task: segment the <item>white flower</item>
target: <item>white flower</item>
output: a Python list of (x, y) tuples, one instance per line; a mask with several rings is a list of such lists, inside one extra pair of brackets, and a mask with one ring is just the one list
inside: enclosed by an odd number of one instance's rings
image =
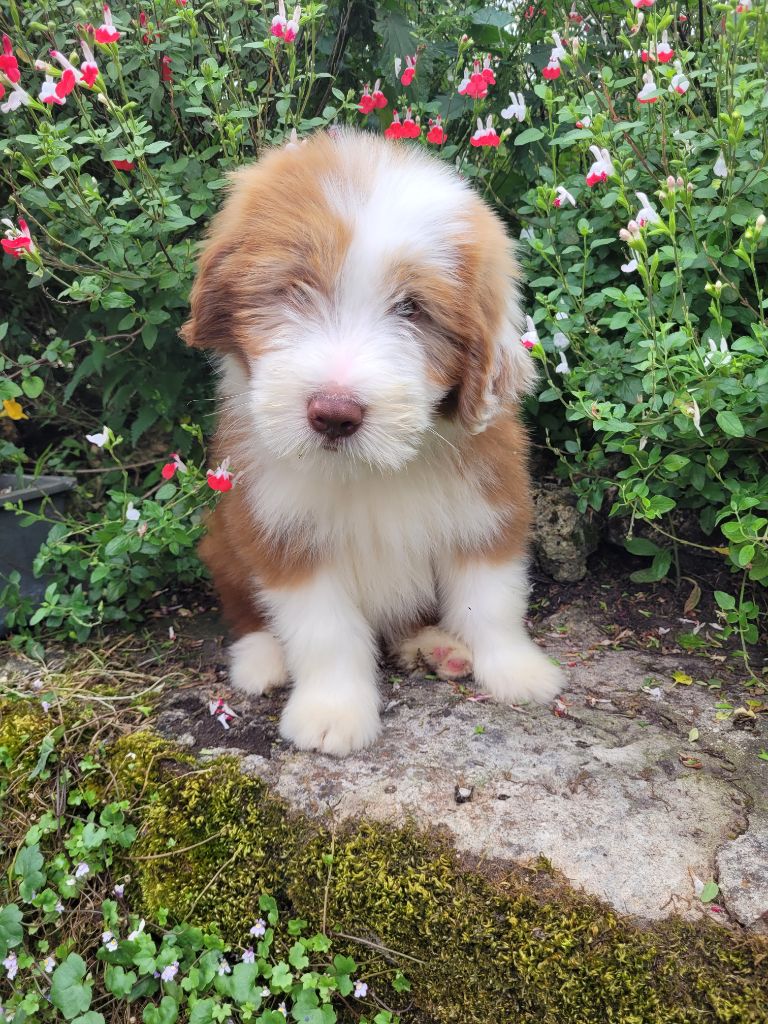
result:
[(133, 501), (129, 501), (128, 505), (126, 509), (125, 517), (127, 521), (134, 522), (140, 520), (140, 512), (134, 506)]
[(526, 113), (526, 104), (522, 93), (508, 92), (511, 102), (509, 106), (501, 110), (501, 114), (502, 118), (509, 120), (514, 117), (519, 123), (524, 120)]
[(717, 365), (724, 366), (729, 364), (732, 360), (732, 356), (729, 351), (726, 339), (722, 336), (718, 347), (713, 339), (708, 339), (708, 345), (710, 350), (709, 354), (704, 356), (704, 366)]
[(64, 907), (63, 903), (59, 900), (56, 905), (55, 910), (58, 914), (62, 914), (63, 913), (65, 908)]
[(636, 258), (632, 258), (629, 262), (621, 265), (621, 270), (626, 274), (632, 273), (637, 270), (638, 263)]
[(282, 1013), (284, 1015), (283, 1016), (287, 1017), (287, 1010), (285, 1002), (281, 1002), (278, 1007), (278, 1012)]
[(646, 194), (642, 192), (635, 192), (635, 194), (642, 204), (640, 209), (636, 217), (637, 224), (642, 227), (649, 223), (655, 223), (660, 222), (660, 218), (657, 212), (650, 202)]
[(361, 981), (356, 981), (354, 990), (353, 994), (354, 998), (365, 998), (367, 994), (368, 990), (368, 986), (365, 982)]
[[(256, 923), (251, 928), (249, 931), (250, 936), (261, 937), (266, 933), (266, 922), (262, 919), (258, 919)], [(211, 714), (215, 713), (211, 710)]]
[(557, 196), (554, 202), (554, 205), (559, 208), (566, 202), (570, 203), (574, 208), (576, 205), (576, 201), (573, 195), (566, 189), (562, 186), (557, 186), (556, 190)]
[(118, 943), (111, 931), (105, 931), (102, 935), (102, 941), (107, 950), (111, 952), (116, 950), (118, 946)]
[(520, 240), (523, 241), (533, 242), (535, 239), (535, 231), (531, 228), (524, 228), (520, 233)]
[(103, 428), (102, 432), (98, 432), (90, 435), (85, 435), (86, 440), (100, 448), (105, 445), (109, 438), (109, 428), (105, 425)]
[(8, 95), (6, 102), (0, 104), (0, 110), (4, 113), (9, 113), (19, 108), (20, 106), (29, 104), (31, 98), (27, 92), (21, 88), (18, 84), (14, 84), (12, 90)]
[(222, 958), (221, 962), (219, 963), (218, 972), (219, 976), (227, 975), (231, 973), (231, 967), (226, 959)]
[(526, 316), (526, 324), (527, 330), (521, 337), (522, 344), (527, 348), (539, 344), (539, 337), (536, 328), (532, 319), (530, 316)]
[(395, 73), (395, 77), (399, 80), (401, 74), (402, 68), (402, 59), (399, 57), (395, 57), (394, 60)]
[(729, 171), (723, 151), (721, 150), (713, 167), (713, 172), (716, 176), (724, 179), (728, 177)]
[(569, 348), (570, 344), (569, 338), (563, 332), (557, 331), (553, 337), (553, 343), (556, 349), (562, 352)]
[(261, 997), (265, 999), (270, 997), (271, 991), (268, 987), (264, 986), (260, 993)]
[(674, 63), (675, 73), (672, 78), (669, 87), (669, 92), (674, 92), (680, 95), (684, 95), (688, 91), (690, 84), (682, 69), (682, 63), (677, 59)]
[(43, 962), (43, 969), (45, 973), (50, 974), (55, 969), (56, 965), (56, 959), (52, 956), (48, 956)]
[(165, 967), (162, 971), (160, 976), (162, 981), (166, 982), (173, 981), (179, 969), (179, 964), (177, 960)]
[(251, 964), (255, 962), (255, 954), (253, 949), (250, 947), (243, 951), (241, 958), (242, 962)]
[(5, 959), (2, 962), (6, 970), (8, 980), (13, 981), (18, 971), (18, 964), (16, 954), (13, 952), (9, 952)]
[(654, 103), (657, 99), (657, 87), (652, 72), (649, 70), (644, 73), (643, 78), (644, 85), (636, 97), (641, 104)]
[(130, 933), (127, 937), (128, 941), (133, 941), (144, 931), (145, 927), (145, 923), (144, 919), (141, 919), (137, 928)]
[(89, 865), (85, 862), (79, 862), (75, 870), (75, 878), (78, 879), (83, 877), (90, 873), (90, 869)]
[(566, 374), (570, 372), (570, 368), (564, 353), (562, 353), (561, 356), (560, 361), (555, 368), (555, 372), (562, 374)]
[(563, 44), (560, 34), (555, 30), (552, 35), (555, 45), (551, 52), (550, 61), (560, 61), (568, 54)]
[(113, 889), (113, 894), (120, 898), (122, 898), (124, 894), (125, 884), (116, 884)]
[(563, 320), (568, 318), (569, 314), (567, 311), (562, 310), (555, 312), (555, 320)]

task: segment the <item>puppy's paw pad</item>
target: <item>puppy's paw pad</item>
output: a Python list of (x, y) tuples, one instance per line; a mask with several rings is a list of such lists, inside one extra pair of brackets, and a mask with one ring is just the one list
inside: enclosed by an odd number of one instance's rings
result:
[(530, 640), (516, 644), (499, 645), (489, 652), (477, 652), (475, 658), (475, 680), (478, 688), (488, 692), (499, 701), (514, 704), (529, 701), (548, 703), (565, 687), (565, 679), (560, 669)]
[(230, 679), (231, 685), (250, 694), (259, 695), (286, 683), (288, 676), (283, 650), (278, 640), (267, 632), (257, 632), (246, 635), (232, 645), (230, 649)]
[(355, 703), (353, 696), (344, 701), (334, 700), (331, 696), (314, 694), (310, 695), (295, 691), (290, 698), (281, 718), (279, 730), (282, 737), (300, 749), (315, 750), (337, 756), (343, 756), (368, 746), (378, 737), (381, 728), (378, 710), (375, 702)]
[(471, 652), (466, 646), (446, 632), (436, 627), (428, 627), (402, 643), (400, 649), (401, 660), (410, 670), (424, 664), (442, 679), (451, 680), (463, 678), (471, 674), (473, 668)]

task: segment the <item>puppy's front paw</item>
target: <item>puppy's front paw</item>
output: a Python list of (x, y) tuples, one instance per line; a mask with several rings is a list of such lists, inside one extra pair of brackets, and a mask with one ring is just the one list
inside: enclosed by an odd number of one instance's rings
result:
[(282, 646), (274, 636), (266, 632), (256, 632), (245, 635), (230, 647), (230, 682), (234, 687), (254, 695), (260, 695), (277, 686), (284, 685), (287, 681), (288, 675)]
[(338, 756), (343, 756), (370, 745), (377, 737), (381, 729), (377, 696), (347, 687), (340, 691), (331, 684), (327, 689), (314, 688), (307, 690), (300, 687), (294, 690), (283, 712), (279, 730), (282, 737), (301, 749), (312, 749)]
[(560, 692), (565, 682), (562, 672), (531, 640), (526, 638), (516, 643), (502, 643), (492, 649), (474, 652), (474, 676), (478, 688), (489, 693), (499, 701), (512, 704), (527, 701), (546, 703)]
[(405, 667), (412, 670), (418, 667), (421, 660), (441, 679), (452, 680), (464, 678), (472, 673), (472, 654), (466, 646), (447, 632), (437, 627), (432, 626), (422, 629), (414, 636), (403, 641), (399, 648), (399, 657)]

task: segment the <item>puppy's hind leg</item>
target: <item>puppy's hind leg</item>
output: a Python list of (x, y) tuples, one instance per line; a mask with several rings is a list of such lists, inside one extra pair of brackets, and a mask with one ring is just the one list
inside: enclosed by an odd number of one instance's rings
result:
[(450, 680), (460, 679), (471, 675), (473, 669), (472, 655), (468, 647), (454, 636), (437, 626), (427, 626), (398, 644), (396, 650), (397, 657), (402, 666), (411, 671), (425, 667), (431, 670), (441, 679)]

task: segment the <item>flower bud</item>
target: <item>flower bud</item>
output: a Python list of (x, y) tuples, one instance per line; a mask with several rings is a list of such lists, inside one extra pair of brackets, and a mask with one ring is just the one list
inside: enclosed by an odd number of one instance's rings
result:
[(694, 189), (693, 186), (693, 184), (689, 182), (687, 186), (687, 191), (690, 193), (692, 193)]
[(766, 216), (761, 212), (756, 219), (755, 227), (756, 227), (759, 233), (762, 229), (766, 223)]
[(675, 179), (672, 175), (669, 175), (666, 180), (666, 183), (669, 189), (672, 190), (674, 189), (676, 184)]
[(678, 176), (676, 180), (676, 183), (678, 187), (683, 187), (684, 185), (684, 180), (682, 176)]

